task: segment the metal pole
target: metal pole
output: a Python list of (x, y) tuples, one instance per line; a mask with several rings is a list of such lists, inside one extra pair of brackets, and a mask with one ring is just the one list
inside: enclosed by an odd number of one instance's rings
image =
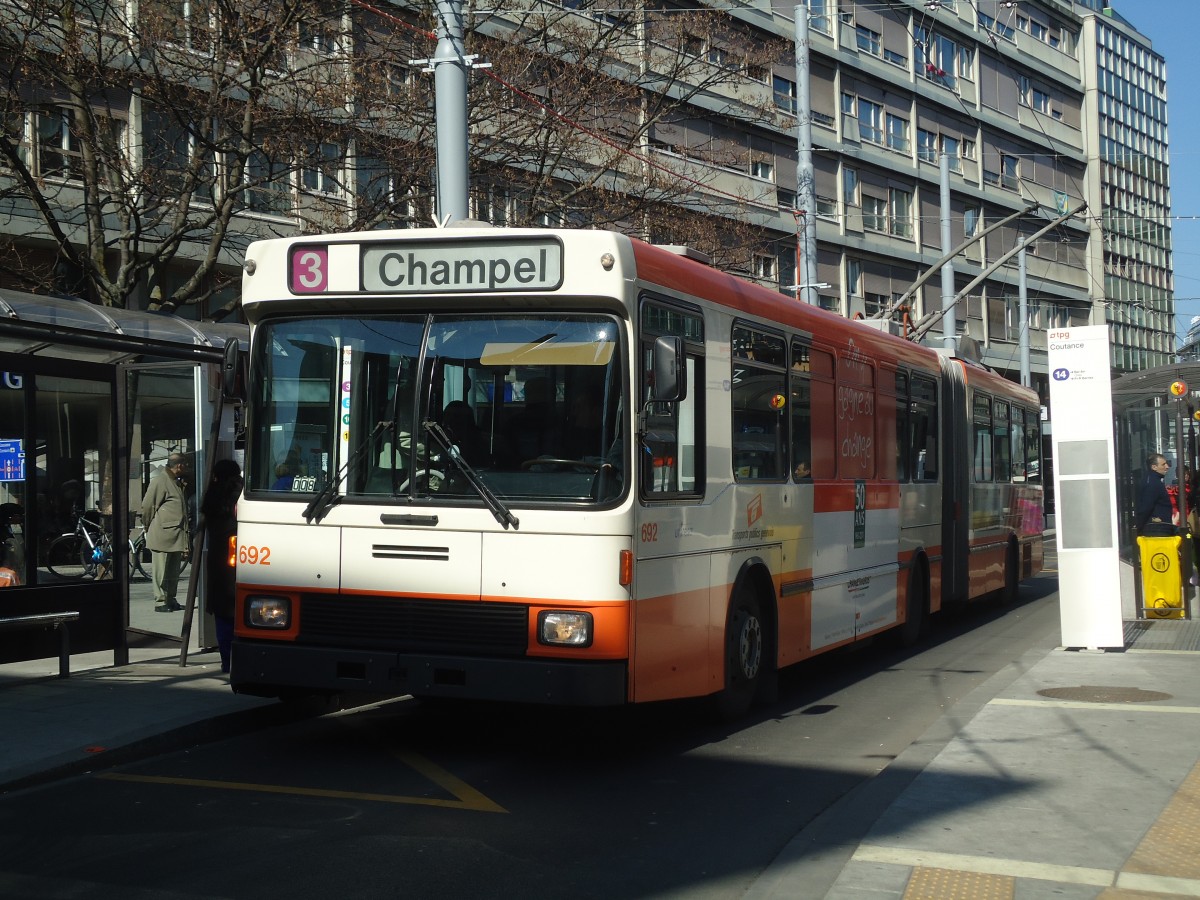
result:
[(437, 217), (443, 224), (468, 218), (467, 60), (465, 56), (462, 0), (437, 0), (436, 9), (438, 42), (432, 62), (434, 74), (437, 151)]
[(795, 26), (795, 65), (797, 104), (797, 204), (800, 215), (797, 220), (799, 227), (797, 270), (798, 298), (811, 305), (818, 305), (816, 253), (815, 185), (812, 152), (810, 85), (810, 43), (808, 33), (808, 4), (804, 2), (794, 6)]
[(1030, 350), (1029, 341), (1026, 254), (1026, 248), (1023, 244), (1018, 255), (1019, 267), (1019, 338), (1020, 360), (1020, 383), (1027, 387), (1031, 386), (1030, 363)]
[[(957, 331), (955, 307), (955, 281), (953, 263), (949, 258), (941, 270), (943, 347), (951, 351), (955, 351)], [(951, 226), (951, 210), (948, 154), (943, 150), (939, 157), (940, 195), (940, 237), (943, 254), (949, 254), (952, 249)]]

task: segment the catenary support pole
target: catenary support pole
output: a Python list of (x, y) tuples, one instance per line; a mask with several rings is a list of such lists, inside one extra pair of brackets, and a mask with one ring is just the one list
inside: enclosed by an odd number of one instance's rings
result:
[(1030, 337), (1029, 332), (1026, 255), (1026, 249), (1023, 244), (1018, 255), (1019, 267), (1019, 306), (1018, 315), (1020, 362), (1020, 383), (1027, 387), (1031, 386), (1030, 359)]
[(467, 72), (469, 65), (465, 54), (462, 0), (438, 0), (436, 7), (438, 43), (431, 62), (434, 72), (437, 156), (437, 217), (443, 224), (468, 218)]
[[(952, 351), (956, 349), (957, 332), (955, 306), (955, 275), (952, 261), (948, 259), (941, 271), (943, 348)], [(939, 157), (940, 193), (940, 238), (943, 255), (950, 254), (953, 248), (951, 233), (951, 209), (948, 153), (943, 150)]]
[(797, 166), (796, 173), (799, 234), (797, 268), (797, 297), (810, 305), (818, 305), (816, 251), (815, 183), (812, 151), (810, 80), (810, 43), (808, 31), (808, 3), (801, 3), (794, 6), (795, 26), (795, 56), (797, 135)]

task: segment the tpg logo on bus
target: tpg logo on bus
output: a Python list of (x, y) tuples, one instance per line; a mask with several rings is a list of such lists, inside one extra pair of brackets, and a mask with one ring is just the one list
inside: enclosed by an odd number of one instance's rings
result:
[(393, 242), (363, 245), (361, 253), (361, 284), (364, 291), (382, 293), (452, 292), (479, 290), (498, 291), (533, 290), (552, 290), (561, 287), (563, 250), (559, 241), (547, 237), (516, 241), (426, 241), (407, 243)]

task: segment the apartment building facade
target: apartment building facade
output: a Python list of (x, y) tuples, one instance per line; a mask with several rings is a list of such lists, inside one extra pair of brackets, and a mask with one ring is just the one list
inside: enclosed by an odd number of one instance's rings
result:
[[(722, 265), (791, 294), (797, 281), (798, 234), (815, 228), (819, 303), (848, 316), (891, 315), (901, 328), (936, 318), (927, 340), (941, 343), (942, 285), (933, 277), (900, 310), (891, 308), (943, 254), (940, 224), (948, 211), (954, 256), (955, 337), (978, 343), (983, 361), (1017, 378), (1023, 332), (1029, 343), (1033, 384), (1044, 392), (1047, 329), (1104, 322), (1112, 326), (1115, 368), (1129, 370), (1168, 361), (1172, 338), (1164, 64), (1135, 29), (1091, 0), (811, 0), (799, 6), (768, 0), (740, 5), (555, 3), (522, 0), (467, 17), (467, 50), (503, 62), (498, 78), (476, 72), (471, 80), (471, 215), (494, 223), (618, 227), (654, 241), (703, 243)], [(433, 37), (418, 10), (406, 3), (345, 4), (337, 0), (265, 0), (225, 22), (212, 3), (156, 0), (157, 56), (170, 58), (152, 92), (136, 85), (103, 95), (105, 128), (80, 129), (80, 104), (11, 73), (4, 137), (17, 149), (0, 168), (0, 234), (9, 245), (42, 253), (46, 271), (61, 272), (55, 243), (27, 188), (52, 184), (68, 240), (83, 245), (105, 230), (111, 267), (123, 262), (119, 215), (86, 216), (87, 157), (111, 146), (129, 175), (108, 179), (189, 220), (182, 232), (164, 215), (139, 238), (139, 253), (158, 238), (178, 243), (173, 255), (129, 272), (128, 305), (143, 308), (183, 292), (183, 314), (204, 317), (220, 306), (235, 307), (240, 250), (257, 235), (427, 224), (433, 212), (432, 81), (421, 74), (420, 57), (432, 55)], [(190, 60), (213, 58), (234, 29), (249, 39), (211, 71), (242, 67), (231, 83), (262, 112), (243, 132), (229, 126), (234, 106), (201, 107), (195, 90), (168, 97), (164, 84)], [(146, 5), (87, 0), (96, 33), (147, 26)], [(797, 116), (811, 122), (815, 209), (797, 210)], [(807, 11), (810, 46), (798, 73), (793, 42), (796, 10)], [(941, 157), (950, 168), (950, 206), (940, 206)], [(1024, 286), (1016, 255), (991, 268), (1021, 244), (1025, 247)], [(201, 264), (209, 287), (187, 292)], [(16, 159), (28, 168), (28, 186), (13, 174)], [(1021, 289), (1027, 294), (1028, 324), (1019, 319)], [(1061, 215), (1064, 221), (1036, 239), (1033, 233)], [(192, 119), (178, 116), (179, 100), (192, 103)], [(807, 76), (809, 108), (797, 106)], [(186, 192), (169, 192), (187, 174)]]

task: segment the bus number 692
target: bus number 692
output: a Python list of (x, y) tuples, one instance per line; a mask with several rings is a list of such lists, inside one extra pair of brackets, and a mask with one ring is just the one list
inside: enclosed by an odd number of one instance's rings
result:
[(271, 551), (269, 547), (260, 547), (245, 545), (239, 545), (238, 554), (238, 563), (244, 565), (270, 565), (269, 559)]

